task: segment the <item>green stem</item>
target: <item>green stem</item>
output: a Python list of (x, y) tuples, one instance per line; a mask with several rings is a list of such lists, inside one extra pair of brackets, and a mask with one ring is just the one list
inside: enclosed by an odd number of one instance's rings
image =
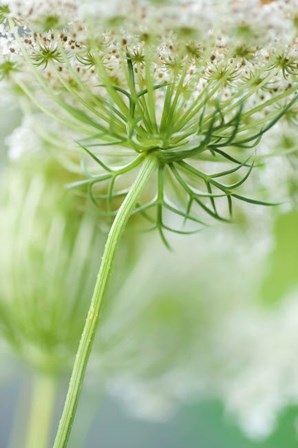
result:
[(94, 340), (103, 298), (106, 288), (111, 268), (119, 242), (128, 220), (136, 205), (138, 199), (149, 179), (157, 163), (155, 158), (147, 157), (144, 161), (136, 179), (121, 206), (116, 216), (109, 233), (105, 247), (91, 303), (76, 356), (63, 411), (55, 441), (54, 448), (66, 448), (69, 438), (78, 403), (88, 361)]
[(49, 445), (49, 439), (55, 404), (56, 381), (53, 377), (40, 374), (35, 380), (33, 387), (31, 406), (28, 428), (25, 446), (28, 448), (47, 448)]

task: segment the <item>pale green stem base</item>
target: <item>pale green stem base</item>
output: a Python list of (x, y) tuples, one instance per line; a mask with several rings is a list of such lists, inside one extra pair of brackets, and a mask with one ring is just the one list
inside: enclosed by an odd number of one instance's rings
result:
[(49, 438), (51, 431), (55, 405), (56, 391), (56, 383), (55, 378), (48, 376), (44, 376), (41, 374), (35, 378), (33, 386), (31, 405), (27, 433), (26, 442), (23, 446), (27, 448), (49, 448)]
[(144, 160), (137, 177), (121, 206), (116, 216), (108, 236), (91, 303), (79, 345), (70, 381), (67, 395), (54, 446), (54, 448), (66, 448), (69, 438), (73, 421), (76, 411), (88, 361), (95, 336), (99, 315), (111, 268), (121, 236), (141, 194), (156, 166), (157, 162), (155, 158), (147, 157)]

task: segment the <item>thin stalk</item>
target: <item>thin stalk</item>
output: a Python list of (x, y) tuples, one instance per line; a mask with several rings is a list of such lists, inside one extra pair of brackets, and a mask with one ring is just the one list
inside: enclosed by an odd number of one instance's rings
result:
[(49, 448), (49, 440), (52, 423), (55, 404), (56, 380), (51, 376), (46, 376), (42, 374), (37, 376), (33, 385), (33, 389), (31, 405), (26, 442), (24, 446), (27, 448)]
[(55, 441), (54, 448), (66, 448), (70, 435), (71, 429), (75, 415), (83, 382), (88, 361), (91, 351), (95, 336), (104, 294), (106, 290), (108, 279), (119, 242), (128, 220), (132, 213), (136, 205), (138, 199), (156, 166), (157, 162), (155, 158), (147, 157), (144, 161), (142, 166), (135, 181), (131, 187), (116, 216), (109, 233), (106, 243), (98, 275), (92, 299), (76, 356), (63, 411)]

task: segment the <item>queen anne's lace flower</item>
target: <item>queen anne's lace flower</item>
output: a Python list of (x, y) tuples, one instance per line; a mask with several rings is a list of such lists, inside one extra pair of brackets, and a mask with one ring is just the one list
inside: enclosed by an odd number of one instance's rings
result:
[[(148, 0), (114, 0), (110, 2), (53, 0), (46, 2), (38, 0), (4, 0), (0, 7), (0, 45), (2, 49), (0, 64), (0, 76), (10, 83), (20, 96), (29, 100), (32, 109), (37, 108), (74, 134), (82, 153), (85, 178), (72, 184), (87, 189), (94, 203), (102, 209), (105, 202), (109, 216), (114, 216), (130, 194), (137, 171), (153, 161), (156, 172), (149, 187), (143, 191), (133, 212), (141, 215), (158, 231), (166, 245), (168, 232), (191, 233), (211, 219), (229, 221), (234, 212), (234, 202), (261, 204), (268, 202), (254, 199), (255, 188), (263, 182), (251, 182), (254, 165), (261, 165), (259, 172), (265, 186), (273, 175), (262, 166), (270, 150), (254, 154), (262, 138), (283, 118), (286, 127), (291, 125), (297, 97), (297, 28), (298, 4), (296, 0), (192, 1), (152, 2)], [(217, 393), (224, 394), (229, 388), (229, 376), (225, 371), (219, 381), (203, 346), (199, 346), (200, 362), (176, 391), (168, 387), (169, 398), (188, 395), (199, 375), (198, 393), (207, 388), (213, 378)], [(270, 424), (269, 406), (264, 405), (265, 423), (263, 427), (255, 427), (255, 432), (265, 433)], [(57, 145), (57, 137), (51, 130), (40, 129), (41, 138)], [(160, 362), (159, 373), (163, 372), (163, 353), (152, 348), (153, 361)], [(252, 267), (256, 262), (248, 249), (242, 261), (244, 266)], [(263, 258), (270, 241), (264, 237), (264, 247), (258, 247), (261, 272)], [(220, 294), (218, 282), (211, 287), (204, 285), (210, 297)], [(64, 163), (73, 168), (77, 155), (68, 157), (64, 149)], [(253, 427), (257, 413), (248, 409), (249, 427)], [(133, 353), (137, 349), (124, 340), (124, 353)], [(241, 410), (236, 393), (231, 399), (231, 408)], [(85, 327), (96, 321), (92, 307)], [(245, 294), (253, 294), (257, 285), (252, 281)], [(227, 240), (225, 264), (232, 255), (228, 252), (232, 242)], [(178, 363), (185, 370), (186, 351)], [(214, 358), (217, 363), (225, 357), (221, 351)], [(170, 386), (171, 375), (164, 374), (163, 380)], [(209, 334), (218, 344), (222, 335)], [(164, 410), (168, 410), (166, 396), (161, 401)], [(207, 238), (206, 254), (213, 255)], [(228, 316), (222, 329), (230, 329)], [(91, 340), (83, 338), (82, 348)], [(228, 347), (231, 340), (227, 340), (221, 346)], [(154, 382), (150, 391), (158, 388)], [(273, 174), (279, 169), (273, 166)], [(240, 250), (237, 242), (235, 251)], [(278, 405), (272, 412), (278, 412)]]
[[(5, 4), (7, 8), (4, 31), (7, 48), (0, 68), (36, 105), (68, 127), (80, 130), (86, 137), (79, 145), (93, 157), (92, 178), (81, 183), (87, 185), (94, 202), (103, 189), (108, 188), (111, 210), (116, 209), (119, 193), (124, 197), (131, 181), (130, 167), (135, 168), (148, 156), (155, 156), (159, 165), (158, 181), (150, 196), (141, 199), (139, 211), (150, 220), (158, 218), (155, 225), (164, 240), (168, 231), (184, 232), (183, 225), (186, 217), (191, 224), (188, 230), (192, 231), (194, 223), (205, 222), (211, 217), (223, 220), (230, 219), (234, 199), (257, 202), (237, 191), (250, 174), (253, 166), (251, 147), (256, 146), (263, 135), (284, 115), (295, 100), (297, 77), (295, 16), (297, 12), (296, 2), (264, 2), (253, 0), (247, 3), (234, 1), (222, 2), (176, 2), (154, 5), (148, 1), (133, 1), (105, 3), (88, 1), (81, 3), (59, 0), (46, 3), (32, 0), (24, 3), (12, 0)], [(10, 52), (20, 56), (12, 64)], [(176, 215), (175, 229), (171, 225), (172, 215)], [(85, 20), (81, 18), (81, 11), (85, 11)]]

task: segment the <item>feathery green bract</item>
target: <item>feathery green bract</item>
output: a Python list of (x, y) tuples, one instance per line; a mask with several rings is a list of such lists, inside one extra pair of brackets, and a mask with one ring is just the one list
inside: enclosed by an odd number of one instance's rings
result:
[[(155, 186), (141, 198), (134, 213), (140, 213), (153, 224), (153, 229), (158, 229), (163, 240), (167, 245), (166, 232), (191, 233), (209, 222), (211, 218), (226, 222), (231, 220), (233, 213), (233, 203), (235, 199), (253, 204), (269, 205), (273, 204), (238, 191), (250, 175), (255, 165), (255, 150), (263, 135), (273, 127), (276, 122), (289, 112), (298, 96), (276, 95), (276, 107), (272, 109), (272, 97), (256, 107), (249, 108), (248, 104), (249, 98), (245, 90), (237, 92), (235, 98), (223, 101), (218, 96), (218, 88), (210, 95), (210, 84), (186, 108), (184, 102), (185, 98), (181, 79), (183, 75), (172, 82), (156, 85), (149, 76), (147, 89), (140, 89), (135, 78), (132, 58), (126, 57), (128, 84), (127, 89), (114, 85), (108, 78), (102, 86), (107, 93), (101, 109), (106, 115), (106, 123), (102, 123), (102, 133), (82, 140), (79, 145), (93, 161), (92, 168), (85, 169), (87, 179), (77, 182), (74, 186), (86, 185), (92, 201), (101, 208), (106, 199), (109, 215), (115, 215), (122, 200), (128, 192), (133, 172), (146, 156), (156, 157), (159, 163)], [(156, 116), (156, 100), (158, 94), (163, 102), (163, 112), (159, 121)], [(77, 108), (72, 114), (78, 119), (83, 110)], [(121, 155), (124, 148), (128, 149), (128, 156)], [(257, 119), (260, 113), (264, 114), (263, 119)], [(108, 124), (109, 109), (112, 114)], [(88, 122), (84, 115), (81, 121)]]

